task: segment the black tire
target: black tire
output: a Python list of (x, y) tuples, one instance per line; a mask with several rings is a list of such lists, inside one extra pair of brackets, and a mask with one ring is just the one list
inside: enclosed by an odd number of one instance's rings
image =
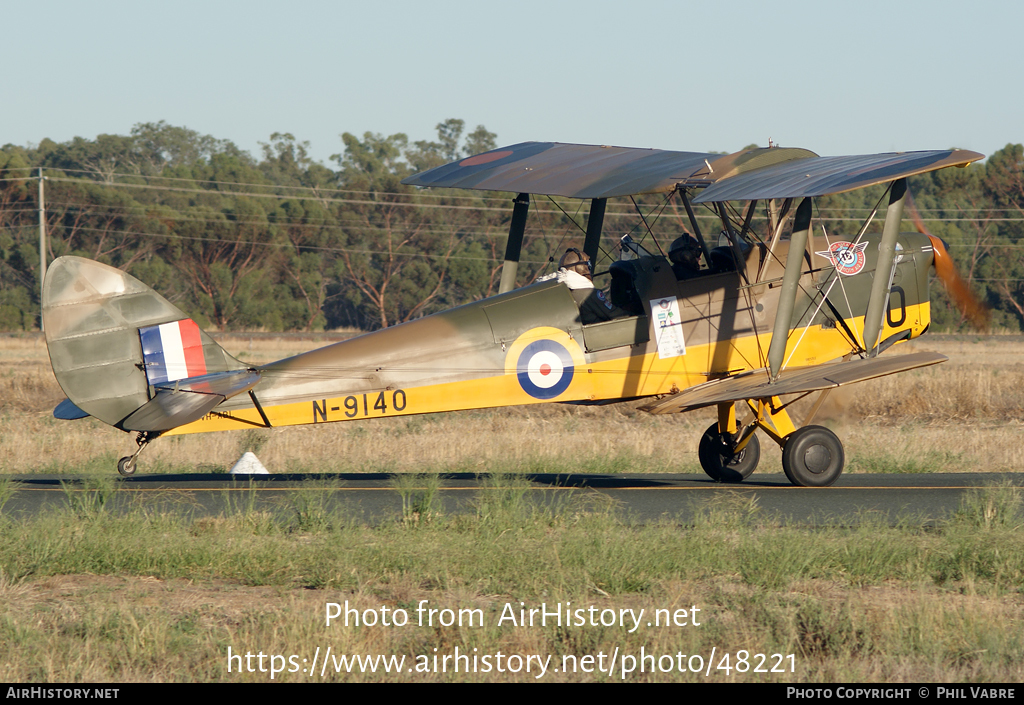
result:
[(841, 441), (832, 431), (824, 427), (812, 425), (798, 429), (786, 437), (782, 453), (782, 466), (787, 477), (794, 485), (806, 487), (824, 487), (832, 485), (842, 473), (845, 462), (845, 454)]
[(131, 476), (135, 474), (136, 467), (135, 459), (131, 456), (125, 456), (119, 459), (117, 466), (118, 473), (123, 476)]
[(741, 452), (733, 454), (719, 432), (716, 422), (703, 435), (699, 445), (698, 454), (701, 465), (707, 475), (716, 481), (728, 483), (739, 483), (754, 472), (760, 459), (760, 445), (756, 435), (752, 436)]

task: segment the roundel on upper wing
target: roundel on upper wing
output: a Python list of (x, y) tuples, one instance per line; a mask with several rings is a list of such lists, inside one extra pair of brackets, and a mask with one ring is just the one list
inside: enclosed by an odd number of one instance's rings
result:
[(459, 162), (459, 166), (464, 167), (475, 166), (488, 163), (502, 159), (513, 154), (513, 150), (507, 150), (493, 151), (477, 155), (464, 159)]
[(516, 365), (517, 378), (522, 389), (531, 396), (538, 399), (551, 399), (561, 394), (567, 389), (573, 378), (575, 367), (572, 357), (567, 349), (559, 343), (551, 340), (541, 339), (528, 344), (519, 355)]

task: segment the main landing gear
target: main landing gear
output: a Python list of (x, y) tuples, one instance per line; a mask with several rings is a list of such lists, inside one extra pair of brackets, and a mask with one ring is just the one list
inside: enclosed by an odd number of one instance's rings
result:
[(760, 458), (760, 443), (752, 431), (741, 448), (737, 440), (737, 433), (719, 432), (719, 426), (716, 422), (710, 426), (701, 438), (698, 451), (699, 460), (703, 469), (714, 480), (727, 483), (739, 483), (755, 471)]
[(841, 441), (832, 431), (824, 427), (811, 425), (799, 429), (789, 434), (785, 439), (782, 458), (783, 469), (787, 477), (794, 485), (808, 487), (824, 487), (833, 484), (841, 474), (844, 466), (845, 456)]
[[(715, 481), (727, 483), (739, 483), (752, 474), (760, 459), (760, 448), (755, 432), (759, 427), (782, 448), (782, 466), (787, 477), (794, 485), (806, 487), (824, 487), (833, 484), (843, 472), (845, 455), (841, 441), (832, 431), (822, 426), (806, 425), (798, 429), (793, 424), (778, 397), (769, 399), (747, 401), (748, 410), (744, 421), (737, 423), (734, 403), (719, 404), (719, 421), (708, 428), (699, 444), (698, 455), (702, 468)], [(824, 399), (824, 394), (814, 406), (806, 421), (810, 421)]]
[(149, 443), (160, 435), (160, 432), (150, 432), (145, 431), (137, 433), (136, 442), (139, 448), (131, 455), (120, 458), (117, 464), (117, 470), (120, 475), (128, 477), (134, 475), (136, 470), (136, 462), (138, 457), (144, 449)]

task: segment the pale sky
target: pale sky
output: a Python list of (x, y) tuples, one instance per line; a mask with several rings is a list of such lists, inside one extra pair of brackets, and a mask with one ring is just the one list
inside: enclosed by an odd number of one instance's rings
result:
[(825, 155), (962, 147), (989, 154), (1009, 143), (1024, 142), (1024, 93), (1020, 71), (1024, 2), (850, 2), (614, 2), (565, 0), (372, 2), (180, 0), (173, 3), (104, 0), (36, 3), (0, 0), (4, 29), (0, 83), (0, 143), (25, 144), (105, 133), (128, 134), (135, 123), (163, 121), (232, 141), (255, 154), (273, 131), (288, 132), (311, 143), (311, 155), (323, 162), (342, 150), (340, 132), (406, 133), (411, 140), (435, 138), (434, 125), (448, 117), (464, 118), (469, 130), (481, 123), (497, 134), (500, 145), (530, 140), (607, 144), (693, 151), (735, 151), (751, 143), (804, 147)]

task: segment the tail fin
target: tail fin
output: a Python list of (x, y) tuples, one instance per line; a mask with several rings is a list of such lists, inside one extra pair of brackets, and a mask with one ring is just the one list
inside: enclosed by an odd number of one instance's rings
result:
[(66, 256), (56, 259), (47, 270), (43, 291), (43, 321), (48, 350), (54, 375), (71, 402), (84, 412), (116, 427), (128, 429), (124, 422), (153, 398), (166, 383), (193, 377), (247, 369), (247, 365), (232, 357), (180, 310), (137, 279), (115, 268), (79, 257)]

